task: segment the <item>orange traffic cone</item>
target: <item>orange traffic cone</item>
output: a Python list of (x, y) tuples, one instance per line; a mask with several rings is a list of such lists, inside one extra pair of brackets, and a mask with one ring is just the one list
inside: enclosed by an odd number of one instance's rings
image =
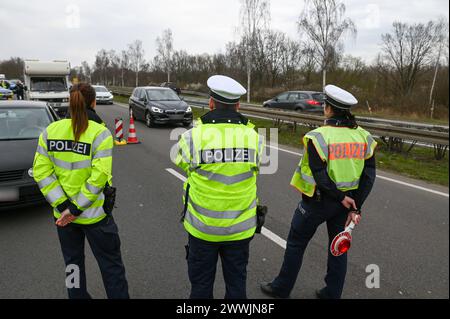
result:
[(136, 132), (132, 111), (130, 109), (130, 120), (128, 137), (127, 142), (129, 144), (140, 144), (137, 137)]

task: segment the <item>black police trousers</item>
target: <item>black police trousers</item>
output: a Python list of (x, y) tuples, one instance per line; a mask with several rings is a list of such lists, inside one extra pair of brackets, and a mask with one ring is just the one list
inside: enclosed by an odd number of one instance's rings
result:
[[(78, 225), (73, 223), (69, 224), (65, 227), (57, 227), (58, 235), (66, 267), (66, 283), (69, 299), (90, 299), (91, 297), (87, 290), (86, 283), (85, 260), (84, 248), (86, 237), (99, 266), (108, 299), (129, 299), (128, 284), (125, 275), (125, 269), (122, 260), (120, 249), (120, 240), (118, 232), (118, 228), (112, 217), (109, 216), (95, 225)], [(79, 279), (75, 277), (74, 266), (79, 270)]]
[(201, 240), (189, 235), (189, 243), (187, 247), (187, 253), (188, 273), (191, 284), (191, 288), (190, 299), (213, 299), (213, 292), (218, 256), (220, 256), (221, 260), (224, 279), (226, 287), (225, 299), (247, 299), (246, 290), (247, 267), (249, 256), (249, 247), (250, 239), (240, 241), (217, 243), (209, 242)]
[(304, 253), (309, 242), (315, 233), (319, 225), (326, 222), (327, 226), (329, 240), (327, 248), (328, 254), (327, 273), (325, 279), (326, 286), (323, 292), (328, 298), (335, 299), (340, 299), (344, 285), (347, 268), (347, 253), (337, 257), (332, 255), (329, 248), (332, 241), (336, 235), (345, 229), (345, 225), (348, 215), (348, 211), (339, 203), (330, 199), (325, 198), (320, 201), (309, 200), (300, 202), (294, 214), (292, 221), (283, 263), (279, 274), (271, 284), (274, 291), (282, 297), (288, 297), (294, 286), (301, 267)]

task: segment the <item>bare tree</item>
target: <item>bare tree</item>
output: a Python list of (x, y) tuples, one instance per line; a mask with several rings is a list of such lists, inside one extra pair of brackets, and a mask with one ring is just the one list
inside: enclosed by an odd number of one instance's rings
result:
[(267, 29), (270, 22), (270, 4), (268, 0), (241, 0), (241, 13), (240, 11), (241, 19), (241, 31), (245, 45), (245, 50), (247, 74), (247, 102), (250, 102), (251, 92), (251, 76), (253, 65), (253, 61), (252, 56), (257, 48), (257, 43), (259, 36), (263, 30)]
[(448, 46), (448, 32), (449, 28), (448, 23), (444, 19), (440, 19), (436, 26), (435, 31), (437, 39), (437, 44), (436, 49), (437, 53), (435, 66), (435, 70), (432, 83), (430, 90), (429, 102), (429, 106), (430, 106), (433, 113), (433, 94), (436, 82), (439, 67), (442, 53), (446, 42)]
[(97, 52), (97, 54), (95, 58), (95, 69), (99, 72), (100, 76), (100, 81), (102, 81), (106, 86), (107, 82), (107, 69), (110, 63), (110, 60), (108, 52), (105, 49), (101, 49), (101, 50)]
[(126, 50), (122, 50), (121, 52), (119, 66), (120, 64), (120, 71), (121, 85), (123, 88), (124, 84), (124, 72), (130, 68), (130, 60), (128, 52)]
[(161, 37), (157, 37), (156, 41), (157, 47), (157, 51), (160, 59), (164, 65), (164, 68), (167, 74), (167, 82), (170, 82), (170, 78), (172, 66), (173, 43), (173, 35), (171, 29), (165, 29)]
[(139, 73), (142, 69), (145, 64), (144, 57), (145, 52), (142, 46), (142, 41), (140, 40), (135, 40), (134, 42), (128, 45), (128, 53), (130, 61), (131, 68), (135, 73), (135, 86), (139, 86)]
[(112, 85), (115, 86), (116, 84), (116, 76), (119, 69), (120, 63), (120, 58), (117, 54), (115, 50), (110, 50), (109, 52), (110, 66), (112, 77)]
[(91, 80), (91, 75), (92, 71), (90, 66), (89, 65), (87, 61), (83, 61), (81, 64), (82, 72), (86, 78), (86, 79), (90, 84)]
[(355, 24), (350, 18), (345, 18), (345, 13), (346, 9), (345, 5), (338, 0), (309, 0), (306, 4), (304, 11), (301, 14), (298, 23), (298, 28), (301, 36), (305, 36), (311, 44), (317, 58), (317, 62), (321, 69), (323, 77), (323, 86), (326, 86), (326, 76), (328, 68), (339, 53), (339, 51), (342, 47), (342, 38), (345, 33), (349, 33), (355, 37), (357, 32)]
[(314, 48), (310, 46), (306, 43), (305, 45), (301, 51), (301, 53), (303, 57), (303, 61), (302, 70), (304, 74), (305, 84), (310, 85), (312, 73), (316, 71), (317, 65), (317, 61), (315, 57), (315, 55)]
[(382, 48), (384, 55), (384, 60), (388, 68), (393, 70), (392, 74), (394, 77), (393, 82), (402, 96), (407, 96), (411, 94), (418, 77), (423, 70), (423, 67), (430, 64), (430, 58), (436, 45), (440, 38), (436, 23), (430, 21), (426, 24), (420, 23), (410, 25), (405, 23), (393, 22), (393, 33), (382, 34)]

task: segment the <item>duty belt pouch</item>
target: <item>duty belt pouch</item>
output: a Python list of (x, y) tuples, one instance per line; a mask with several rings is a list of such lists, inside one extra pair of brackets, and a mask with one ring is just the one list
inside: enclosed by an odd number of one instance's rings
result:
[(114, 208), (116, 196), (116, 188), (111, 186), (107, 183), (104, 188), (103, 192), (105, 197), (103, 208), (105, 212), (107, 215), (111, 215)]
[(265, 222), (265, 216), (267, 215), (268, 211), (268, 210), (267, 206), (262, 206), (258, 205), (257, 208), (256, 212), (257, 216), (257, 226), (255, 232), (256, 233), (261, 233), (262, 228)]

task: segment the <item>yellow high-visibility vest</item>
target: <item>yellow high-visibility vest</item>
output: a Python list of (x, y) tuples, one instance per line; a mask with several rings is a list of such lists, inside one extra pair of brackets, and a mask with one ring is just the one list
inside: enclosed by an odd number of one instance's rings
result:
[(367, 131), (360, 127), (354, 129), (345, 127), (327, 126), (323, 126), (307, 133), (303, 138), (304, 150), (304, 154), (291, 180), (291, 185), (307, 196), (312, 197), (316, 189), (316, 183), (309, 165), (307, 147), (309, 141), (311, 140), (320, 157), (327, 165), (328, 174), (339, 190), (346, 191), (357, 189), (364, 166), (364, 161), (373, 156), (377, 143)]
[(87, 130), (80, 136), (80, 140), (75, 144), (70, 118), (51, 123), (40, 136), (33, 166), (33, 176), (43, 194), (54, 209), (54, 217), (59, 218), (62, 212), (58, 211), (57, 207), (69, 199), (79, 209), (84, 212), (73, 222), (77, 224), (95, 224), (107, 216), (103, 209), (104, 199), (103, 188), (108, 181), (111, 185), (112, 175), (112, 161), (113, 139), (108, 129), (103, 125), (90, 120)]

